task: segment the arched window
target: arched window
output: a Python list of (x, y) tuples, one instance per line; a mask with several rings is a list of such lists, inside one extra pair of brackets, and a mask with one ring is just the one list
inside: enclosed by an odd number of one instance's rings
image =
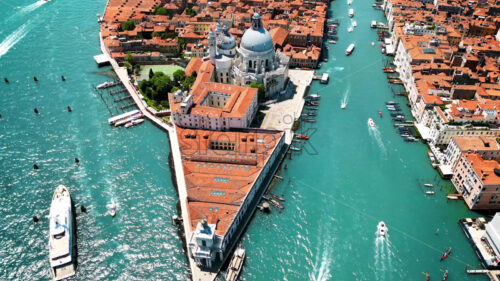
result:
[(249, 60), (248, 63), (248, 67), (251, 68), (252, 68), (252, 61)]

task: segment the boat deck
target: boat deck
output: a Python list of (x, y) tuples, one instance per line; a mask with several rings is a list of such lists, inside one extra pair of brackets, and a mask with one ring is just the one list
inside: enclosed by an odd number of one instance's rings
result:
[(69, 277), (75, 275), (75, 270), (73, 264), (68, 264), (68, 265), (61, 267), (56, 268), (54, 271), (54, 276), (53, 280), (61, 280)]
[(65, 236), (59, 239), (52, 239), (51, 246), (52, 246), (51, 253), (51, 258), (58, 257), (68, 253), (69, 251), (68, 246), (69, 248), (69, 236), (66, 234)]

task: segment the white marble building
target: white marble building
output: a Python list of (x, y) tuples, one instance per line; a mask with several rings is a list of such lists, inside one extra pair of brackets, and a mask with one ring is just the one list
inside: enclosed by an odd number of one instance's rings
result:
[(218, 23), (215, 34), (211, 29), (209, 36), (209, 56), (210, 60), (215, 67), (216, 76), (216, 81), (222, 83), (228, 83), (241, 86), (249, 86), (252, 82), (264, 84), (266, 91), (266, 98), (272, 98), (277, 96), (281, 92), (286, 90), (288, 74), (289, 57), (278, 51), (275, 51), (271, 36), (267, 30), (262, 25), (260, 14), (255, 13), (252, 18), (252, 27), (245, 31), (238, 48), (236, 45), (235, 39), (228, 31), (227, 26), (222, 26)]

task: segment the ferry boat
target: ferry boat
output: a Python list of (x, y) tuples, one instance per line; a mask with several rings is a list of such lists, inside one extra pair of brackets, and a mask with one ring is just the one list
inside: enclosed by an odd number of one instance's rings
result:
[(368, 121), (368, 125), (371, 127), (376, 127), (376, 125), (372, 118), (369, 118)]
[(103, 89), (111, 87), (116, 85), (116, 83), (112, 81), (107, 81), (98, 85), (97, 86), (96, 88), (99, 89)]
[(59, 185), (54, 192), (51, 204), (49, 216), (49, 253), (51, 272), (53, 280), (61, 280), (75, 275), (75, 270), (73, 256), (73, 219), (71, 199), (68, 189), (64, 185)]
[(388, 229), (384, 222), (382, 221), (380, 221), (377, 226), (377, 232), (378, 236), (383, 237), (385, 237), (387, 233)]
[(372, 28), (376, 28), (377, 26), (377, 22), (374, 20), (372, 20), (370, 26)]
[(357, 22), (355, 21), (353, 21), (352, 24), (353, 27), (357, 27)]
[(351, 17), (351, 19), (354, 15), (354, 9), (350, 8), (349, 11), (348, 15), (349, 13), (349, 17)]
[(452, 247), (448, 248), (444, 254), (442, 256), (440, 260), (441, 261), (443, 261), (445, 259), (451, 254), (452, 248), (450, 248)]
[(238, 278), (241, 272), (245, 257), (245, 251), (243, 248), (239, 247), (235, 250), (235, 252), (229, 264), (228, 270), (226, 274), (225, 279), (227, 281), (236, 281)]
[(355, 44), (353, 43), (351, 43), (346, 50), (345, 54), (348, 56), (351, 55), (354, 50), (355, 46)]

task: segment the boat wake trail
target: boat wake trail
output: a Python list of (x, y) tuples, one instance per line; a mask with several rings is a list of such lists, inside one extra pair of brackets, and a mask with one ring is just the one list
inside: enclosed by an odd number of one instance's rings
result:
[(12, 33), (5, 38), (0, 44), (0, 57), (1, 57), (7, 53), (10, 49), (22, 39), (24, 38), (29, 31), (28, 29), (29, 25), (29, 21), (21, 26)]
[(323, 281), (330, 280), (331, 278), (330, 265), (332, 264), (333, 254), (333, 243), (334, 239), (329, 238), (322, 240), (321, 245), (318, 245), (315, 263), (314, 263), (313, 267), (313, 271), (309, 273), (309, 281)]
[(48, 2), (44, 0), (40, 0), (36, 2), (27, 6), (22, 8), (19, 12), (22, 13), (28, 13), (33, 11), (37, 9), (44, 4)]
[(377, 127), (374, 127), (368, 126), (369, 130), (369, 134), (374, 138), (377, 143), (378, 146), (385, 155), (387, 152), (387, 150), (382, 140), (381, 134)]
[(336, 66), (335, 68), (334, 66), (334, 71), (343, 71), (344, 69), (344, 67)]
[(386, 272), (392, 270), (392, 258), (393, 254), (390, 247), (389, 236), (383, 237), (385, 236), (379, 236), (376, 234), (377, 236), (375, 240), (375, 251), (374, 255), (376, 272), (375, 270), (376, 280), (385, 280), (387, 279), (385, 275)]
[(350, 84), (347, 88), (341, 101), (341, 108), (345, 108), (347, 106), (351, 91), (350, 90)]

